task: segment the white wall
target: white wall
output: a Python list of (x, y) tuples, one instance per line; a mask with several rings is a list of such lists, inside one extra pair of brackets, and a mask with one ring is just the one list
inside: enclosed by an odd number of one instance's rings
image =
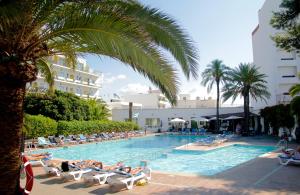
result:
[[(140, 127), (145, 127), (145, 122), (146, 118), (159, 118), (162, 122), (162, 130), (167, 130), (169, 127), (169, 123), (168, 125), (169, 118), (182, 118), (185, 120), (189, 120), (190, 122), (191, 117), (195, 117), (206, 116), (215, 115), (216, 113), (216, 108), (200, 108), (196, 109), (190, 108), (167, 108), (165, 109), (135, 109), (134, 108), (133, 113), (139, 113), (139, 115), (137, 121)], [(112, 112), (112, 120), (121, 121), (123, 121), (128, 118), (128, 109), (113, 109)], [(220, 114), (225, 114), (232, 113), (243, 112), (243, 107), (223, 107), (221, 108), (220, 109)], [(159, 128), (153, 128), (153, 130), (157, 130)]]
[[(258, 28), (253, 31), (252, 36), (253, 56), (253, 60), (254, 64), (260, 67), (260, 72), (265, 74), (269, 77), (266, 78), (268, 89), (271, 94), (271, 98), (267, 102), (251, 100), (251, 104), (255, 109), (259, 109), (267, 106), (271, 106), (276, 104), (283, 99), (290, 99), (290, 97), (285, 97), (284, 93), (288, 92), (288, 88), (294, 84), (300, 81), (296, 73), (300, 71), (300, 58), (295, 53), (289, 53), (282, 51), (276, 47), (275, 43), (271, 40), (271, 36), (272, 36), (279, 32), (270, 25), (270, 20), (273, 16), (273, 12), (279, 10), (279, 6), (282, 0), (266, 0), (262, 8), (258, 11), (259, 20), (259, 24)], [(291, 75), (294, 73), (295, 77), (291, 78), (282, 76)], [(285, 60), (288, 58), (292, 58), (294, 60)]]

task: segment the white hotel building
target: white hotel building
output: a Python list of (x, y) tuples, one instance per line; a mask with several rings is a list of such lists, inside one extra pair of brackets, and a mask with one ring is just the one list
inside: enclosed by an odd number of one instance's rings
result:
[(266, 107), (264, 106), (270, 106), (282, 103), (286, 103), (290, 102), (291, 98), (288, 93), (291, 86), (300, 82), (298, 75), (300, 71), (300, 52), (294, 52), (288, 53), (277, 48), (274, 41), (270, 37), (281, 31), (276, 30), (270, 25), (270, 21), (272, 17), (273, 13), (280, 10), (279, 6), (282, 0), (266, 0), (261, 8), (258, 13), (259, 23), (252, 33), (253, 56), (253, 60), (254, 64), (260, 67), (260, 72), (265, 74), (269, 77), (266, 78), (267, 84), (268, 89), (271, 94), (271, 98), (266, 103), (260, 100), (257, 102), (252, 99), (251, 104), (256, 110)]
[[(99, 94), (101, 87), (102, 82), (103, 84), (103, 74), (92, 71), (84, 59), (80, 58), (77, 59), (78, 62), (76, 68), (72, 68), (67, 64), (64, 56), (54, 56), (49, 59), (49, 61), (52, 65), (54, 71), (55, 77), (55, 81), (54, 83), (55, 89), (63, 91), (72, 93), (83, 98), (96, 98), (96, 99), (100, 98), (100, 94)], [(42, 91), (47, 90), (49, 86), (47, 82), (45, 81), (43, 76), (39, 72), (37, 80), (30, 84), (31, 89)]]

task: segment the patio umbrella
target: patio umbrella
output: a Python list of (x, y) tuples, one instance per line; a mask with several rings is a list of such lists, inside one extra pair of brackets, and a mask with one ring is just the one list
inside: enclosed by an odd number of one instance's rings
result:
[[(209, 121), (218, 119), (215, 117), (213, 117), (209, 119)], [(219, 120), (223, 120), (224, 119), (219, 117)]]
[(192, 118), (191, 119), (191, 120), (200, 121), (208, 122), (209, 120), (203, 117), (194, 117)]
[(175, 118), (175, 119), (170, 120), (170, 123), (183, 123), (186, 121), (184, 120), (179, 118)]
[(225, 120), (232, 120), (244, 118), (242, 117), (232, 115), (226, 118), (223, 119)]

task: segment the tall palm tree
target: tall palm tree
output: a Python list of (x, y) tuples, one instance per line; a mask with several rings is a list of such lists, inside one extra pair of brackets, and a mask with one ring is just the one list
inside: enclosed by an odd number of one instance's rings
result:
[(203, 86), (207, 86), (207, 91), (209, 92), (211, 91), (214, 84), (216, 84), (217, 88), (217, 96), (216, 115), (216, 130), (218, 133), (219, 129), (219, 116), (220, 88), (220, 84), (224, 84), (226, 82), (227, 74), (227, 73), (229, 69), (226, 65), (225, 66), (221, 60), (215, 59), (217, 60), (213, 60), (210, 64), (208, 64), (206, 69), (202, 72), (202, 79), (201, 83)]
[(63, 0), (33, 0), (11, 1), (5, 0), (0, 2), (0, 125), (1, 129), (0, 144), (0, 194), (16, 194), (19, 181), (21, 131), (23, 124), (23, 101), (25, 94), (25, 87), (27, 83), (35, 80), (39, 69), (39, 65), (44, 66), (47, 58), (53, 55), (65, 55), (71, 65), (75, 65), (76, 56), (91, 53), (98, 56), (108, 56), (126, 64), (149, 79), (164, 93), (171, 103), (175, 104), (178, 86), (178, 79), (174, 67), (167, 61), (161, 48), (169, 52), (180, 65), (186, 77), (197, 77), (198, 55), (192, 41), (180, 26), (171, 18), (157, 9), (144, 6), (136, 1), (128, 0), (95, 0), (85, 1)]
[(267, 89), (265, 78), (267, 77), (265, 74), (259, 73), (259, 68), (256, 66), (249, 63), (240, 63), (239, 66), (229, 71), (228, 77), (228, 81), (222, 90), (223, 94), (223, 100), (224, 102), (231, 98), (234, 102), (238, 96), (243, 97), (244, 103), (244, 116), (245, 122), (244, 129), (247, 133), (249, 130), (249, 114), (250, 116), (249, 108), (249, 104), (250, 104), (249, 100), (250, 94), (253, 99), (257, 101), (258, 98), (262, 100), (267, 101), (265, 100), (271, 96)]

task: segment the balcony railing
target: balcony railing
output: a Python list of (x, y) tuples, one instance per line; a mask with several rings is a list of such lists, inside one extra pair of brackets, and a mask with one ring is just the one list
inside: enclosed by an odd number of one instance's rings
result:
[(276, 95), (276, 100), (277, 104), (286, 104), (291, 102), (292, 98), (290, 95), (289, 95), (280, 94)]

